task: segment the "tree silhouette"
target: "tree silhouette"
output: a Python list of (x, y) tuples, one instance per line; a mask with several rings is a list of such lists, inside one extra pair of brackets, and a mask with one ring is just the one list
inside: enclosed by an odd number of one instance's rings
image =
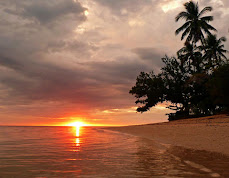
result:
[(216, 70), (214, 71), (210, 81), (208, 83), (209, 87), (209, 92), (213, 100), (214, 104), (218, 106), (222, 109), (225, 109), (229, 111), (229, 93), (228, 95), (229, 87), (229, 64), (224, 64), (226, 65), (221, 66)]
[(206, 39), (204, 45), (200, 47), (201, 49), (205, 51), (204, 58), (208, 60), (208, 66), (211, 67), (217, 67), (222, 64), (224, 58), (225, 59), (227, 60), (227, 57), (225, 55), (228, 51), (224, 49), (224, 44), (222, 43), (226, 41), (226, 38), (224, 37), (222, 37), (218, 39), (216, 35), (209, 35)]
[(136, 96), (137, 99), (135, 103), (138, 104), (143, 104), (143, 106), (138, 107), (137, 110), (139, 112), (144, 112), (148, 110), (159, 102), (163, 102), (164, 101), (164, 97), (165, 89), (163, 80), (160, 75), (155, 75), (153, 72), (149, 73), (141, 72), (139, 76), (137, 77), (136, 81), (136, 85), (133, 87), (132, 88), (129, 93)]
[(178, 58), (180, 58), (180, 59), (185, 61), (188, 62), (189, 70), (189, 72), (190, 74), (196, 72), (201, 72), (201, 66), (200, 66), (202, 62), (202, 55), (198, 48), (192, 44), (188, 42), (186, 42), (184, 47), (182, 48), (177, 52)]
[(177, 35), (181, 32), (183, 31), (181, 38), (182, 41), (187, 35), (187, 37), (186, 41), (188, 42), (197, 43), (200, 39), (203, 45), (204, 43), (204, 33), (206, 33), (209, 35), (211, 34), (210, 30), (217, 31), (214, 27), (209, 24), (208, 22), (213, 21), (213, 16), (202, 16), (207, 12), (212, 11), (212, 7), (206, 7), (202, 10), (199, 13), (199, 7), (198, 3), (193, 3), (195, 2), (191, 1), (184, 4), (186, 11), (183, 11), (178, 14), (175, 19), (177, 23), (180, 19), (185, 19), (186, 22), (179, 28), (175, 31), (176, 36)]
[[(191, 117), (195, 117), (214, 114), (219, 111), (229, 110), (229, 63), (226, 56), (227, 50), (225, 50), (223, 42), (227, 39), (224, 37), (217, 39), (217, 35), (213, 35), (209, 32), (212, 30), (216, 31), (215, 28), (208, 24), (208, 22), (213, 20), (212, 16), (202, 16), (207, 12), (213, 9), (210, 7), (206, 7), (201, 11), (199, 12), (198, 4), (191, 1), (184, 4), (186, 11), (179, 13), (176, 18), (176, 22), (183, 18), (186, 20), (185, 24), (176, 30), (176, 35), (183, 31), (182, 40), (187, 36), (184, 46), (177, 53), (177, 57), (170, 57), (166, 56), (161, 60), (164, 64), (159, 74), (141, 72), (136, 81), (136, 85), (130, 90), (130, 94), (134, 95), (137, 99), (135, 103), (140, 105), (137, 109), (138, 112), (143, 112), (147, 111), (152, 107), (159, 103), (165, 101), (169, 103), (168, 108), (177, 112), (169, 114), (169, 120), (172, 120)], [(202, 45), (197, 46), (197, 41), (201, 41)], [(204, 34), (204, 33), (208, 34), (206, 40)]]

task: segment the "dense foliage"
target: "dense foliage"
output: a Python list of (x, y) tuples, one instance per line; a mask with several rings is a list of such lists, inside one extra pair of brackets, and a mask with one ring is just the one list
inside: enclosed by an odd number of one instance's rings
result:
[(183, 40), (185, 36), (188, 36), (185, 42), (184, 47), (179, 50), (176, 57), (171, 57), (165, 56), (162, 60), (164, 64), (159, 74), (141, 72), (136, 81), (136, 85), (130, 90), (130, 94), (134, 95), (137, 99), (135, 104), (142, 104), (137, 109), (138, 112), (143, 112), (147, 111), (152, 107), (161, 102), (165, 102), (172, 103), (167, 107), (177, 112), (174, 114), (169, 114), (169, 120), (207, 115), (211, 115), (224, 110), (229, 110), (229, 65), (226, 56), (227, 51), (222, 43), (226, 41), (226, 37), (222, 37), (218, 39), (216, 35), (211, 34), (210, 31), (216, 31), (216, 29), (207, 23), (213, 20), (212, 16), (202, 16), (207, 12), (212, 10), (212, 7), (206, 7), (201, 11), (199, 12), (198, 4), (191, 1), (184, 4), (186, 11), (179, 13), (175, 20), (177, 21), (182, 18), (187, 22), (176, 30), (176, 34), (184, 31), (181, 38)]

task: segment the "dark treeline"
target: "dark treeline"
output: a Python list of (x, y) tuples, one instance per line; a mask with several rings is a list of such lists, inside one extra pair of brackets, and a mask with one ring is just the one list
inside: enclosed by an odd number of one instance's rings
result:
[(137, 109), (138, 112), (144, 112), (159, 103), (166, 102), (170, 103), (168, 108), (177, 112), (169, 114), (169, 120), (172, 120), (191, 117), (196, 117), (215, 114), (220, 112), (229, 110), (229, 64), (226, 55), (227, 51), (224, 48), (225, 37), (217, 38), (217, 35), (211, 33), (218, 31), (208, 23), (214, 20), (212, 16), (205, 16), (206, 13), (212, 11), (212, 7), (206, 7), (200, 11), (197, 3), (191, 1), (184, 4), (185, 10), (177, 15), (175, 19), (176, 22), (182, 19), (186, 22), (179, 28), (175, 32), (176, 35), (182, 33), (181, 40), (185, 39), (184, 47), (179, 50), (176, 57), (171, 57), (165, 56), (162, 60), (164, 64), (159, 74), (155, 74), (153, 71), (150, 73), (141, 72), (136, 81), (136, 85), (130, 90), (130, 94), (134, 95), (137, 99), (135, 104), (142, 104)]

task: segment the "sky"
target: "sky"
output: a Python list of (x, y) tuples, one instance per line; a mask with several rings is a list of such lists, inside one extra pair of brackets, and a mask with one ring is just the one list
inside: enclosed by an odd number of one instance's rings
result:
[[(160, 59), (166, 54), (172, 56), (181, 48), (184, 42), (180, 42), (180, 36), (175, 36), (175, 31), (183, 22), (175, 23), (175, 17), (183, 8), (184, 0), (48, 0), (22, 0), (18, 1), (8, 0), (0, 2), (0, 125), (62, 125), (76, 121), (81, 121), (93, 125), (123, 125), (153, 123), (167, 121), (166, 113), (171, 112), (166, 108), (166, 104), (160, 104), (153, 108), (149, 112), (141, 114), (136, 112), (135, 97), (129, 94), (129, 90), (134, 86), (137, 76), (142, 71), (149, 72), (153, 70), (157, 73), (163, 65)], [(199, 0), (200, 8), (211, 5), (214, 10), (210, 14), (216, 19), (211, 23), (218, 31), (218, 37), (224, 36), (229, 39), (229, 0)], [(225, 44), (225, 48), (229, 50), (229, 40)]]

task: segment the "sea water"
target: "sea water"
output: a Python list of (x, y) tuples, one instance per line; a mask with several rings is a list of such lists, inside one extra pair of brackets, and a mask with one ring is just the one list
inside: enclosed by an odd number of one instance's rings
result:
[[(172, 149), (149, 140), (134, 136), (112, 131), (98, 127), (83, 127), (79, 128), (71, 127), (0, 127), (0, 177), (35, 177), (39, 178), (50, 177), (135, 177), (218, 177), (222, 175), (218, 172), (215, 172), (207, 167), (182, 158), (172, 153), (171, 150)], [(225, 170), (229, 163), (224, 161), (217, 171), (222, 170), (225, 175)]]

